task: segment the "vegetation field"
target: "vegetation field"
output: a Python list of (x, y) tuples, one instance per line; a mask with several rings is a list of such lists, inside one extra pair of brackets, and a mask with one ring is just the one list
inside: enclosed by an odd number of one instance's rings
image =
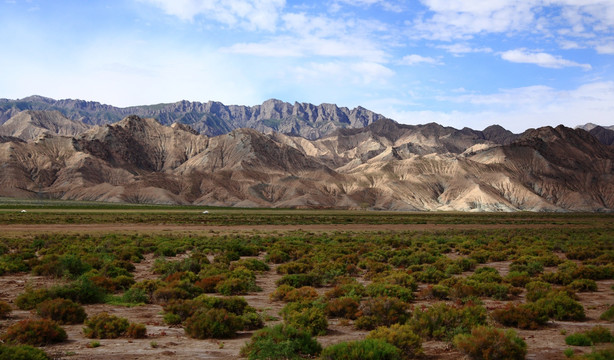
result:
[(614, 214), (495, 213), (406, 213), (318, 210), (268, 210), (149, 206), (98, 205), (87, 203), (0, 203), (0, 358), (123, 359), (169, 358), (178, 359), (284, 359), (291, 358), (353, 359), (614, 359)]

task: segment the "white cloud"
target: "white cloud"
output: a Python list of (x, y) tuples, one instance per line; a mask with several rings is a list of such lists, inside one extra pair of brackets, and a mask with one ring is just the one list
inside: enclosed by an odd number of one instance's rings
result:
[(200, 16), (212, 19), (228, 26), (233, 26), (240, 25), (252, 29), (274, 31), (280, 14), (285, 5), (285, 0), (137, 0), (139, 1), (149, 3), (161, 9), (168, 14), (179, 18), (186, 21), (192, 21), (195, 17)]
[(522, 49), (516, 49), (503, 52), (500, 54), (501, 58), (507, 61), (517, 63), (526, 63), (538, 65), (538, 66), (548, 68), (555, 68), (557, 69), (567, 67), (580, 67), (586, 70), (591, 70), (591, 64), (582, 64), (572, 61), (564, 59), (562, 57), (542, 52), (531, 52), (521, 48)]
[(459, 56), (463, 54), (470, 53), (490, 53), (494, 50), (488, 47), (475, 48), (463, 43), (457, 43), (449, 45), (440, 45), (436, 47), (447, 51), (455, 56)]
[(455, 39), (469, 39), (476, 36), (488, 34), (512, 34), (521, 32), (542, 35), (548, 37), (555, 36), (560, 42), (571, 41), (575, 38), (594, 38), (611, 33), (614, 28), (614, 1), (608, 0), (492, 0), (488, 1), (458, 0), (453, 1), (443, 0), (420, 0), (427, 9), (423, 17), (411, 23), (414, 37), (449, 41)]
[(316, 83), (321, 84), (326, 83), (342, 85), (341, 88), (345, 88), (347, 84), (360, 85), (368, 85), (378, 83), (384, 83), (395, 74), (392, 70), (378, 63), (372, 62), (327, 62), (325, 63), (312, 63), (294, 68), (291, 74), (298, 82), (305, 83)]
[(404, 9), (400, 4), (394, 1), (380, 0), (336, 0), (334, 3), (334, 7), (335, 11), (339, 11), (341, 9), (340, 4), (345, 4), (353, 6), (367, 7), (375, 5), (379, 5), (385, 10), (395, 12), (400, 12)]
[(440, 60), (432, 57), (425, 57), (420, 55), (414, 54), (410, 54), (412, 55), (407, 55), (403, 57), (400, 63), (403, 65), (413, 66), (414, 65), (422, 64), (441, 65), (443, 64)]
[(610, 55), (614, 54), (614, 41), (612, 42), (596, 46), (596, 51), (600, 54), (610, 54)]
[(324, 16), (313, 16), (303, 13), (289, 13), (282, 16), (283, 25), (281, 27), (285, 33), (260, 42), (248, 43), (238, 43), (222, 49), (222, 51), (239, 54), (274, 57), (308, 57), (313, 56), (342, 58), (351, 57), (371, 62), (386, 62), (389, 56), (376, 39), (375, 33), (385, 30), (384, 26), (374, 22), (369, 23), (353, 19), (334, 19)]

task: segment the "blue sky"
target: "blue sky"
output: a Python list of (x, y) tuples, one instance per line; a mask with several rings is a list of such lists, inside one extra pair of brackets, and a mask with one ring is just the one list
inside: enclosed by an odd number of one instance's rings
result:
[(0, 0), (0, 39), (4, 53), (0, 57), (0, 97), (15, 99), (35, 94), (56, 98), (77, 98), (121, 106), (174, 102), (182, 99), (205, 102), (212, 99), (227, 104), (255, 105), (273, 97), (288, 102), (333, 103), (348, 107), (363, 106), (406, 124), (437, 122), (444, 125), (480, 129), (496, 123), (516, 132), (543, 125), (614, 124), (614, 0), (341, 0), (317, 1), (261, 0)]

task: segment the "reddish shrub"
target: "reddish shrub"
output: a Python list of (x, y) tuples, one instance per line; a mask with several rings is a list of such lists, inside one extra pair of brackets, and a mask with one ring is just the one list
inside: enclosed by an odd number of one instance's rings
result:
[(67, 339), (67, 334), (56, 322), (46, 319), (39, 320), (23, 320), (9, 327), (6, 332), (2, 337), (3, 340), (9, 343), (13, 342), (18, 343), (39, 346), (54, 343), (61, 342)]

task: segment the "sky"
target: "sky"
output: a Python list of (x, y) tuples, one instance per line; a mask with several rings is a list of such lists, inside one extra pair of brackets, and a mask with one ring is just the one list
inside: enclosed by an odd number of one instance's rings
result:
[(36, 94), (57, 99), (71, 98), (95, 101), (120, 107), (181, 101), (220, 101), (225, 104), (257, 105), (273, 97), (287, 102), (332, 103), (350, 108), (362, 106), (405, 124), (437, 123), (458, 128), (468, 127), (479, 130), (495, 123), (515, 132), (540, 126), (564, 124), (571, 127), (589, 122), (614, 126), (614, 0), (331, 0), (327, 1), (251, 0), (0, 0), (0, 40), (3, 50), (0, 59), (0, 98), (18, 99)]

